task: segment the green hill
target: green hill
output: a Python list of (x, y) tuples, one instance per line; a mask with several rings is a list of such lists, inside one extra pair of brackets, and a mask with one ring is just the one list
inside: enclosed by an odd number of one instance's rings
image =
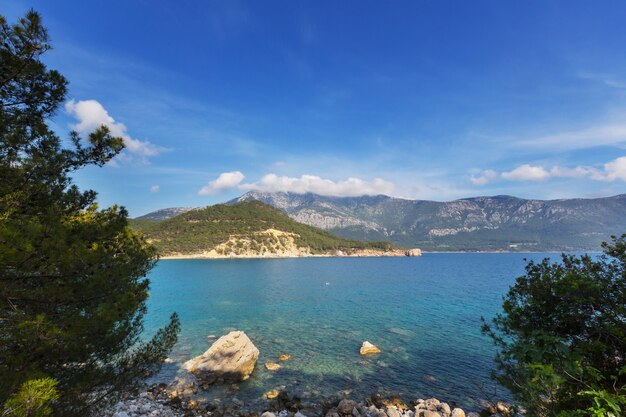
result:
[(243, 256), (325, 254), (333, 254), (339, 251), (346, 253), (362, 250), (374, 250), (383, 251), (391, 249), (391, 244), (384, 242), (364, 242), (337, 237), (329, 232), (297, 222), (279, 210), (262, 202), (253, 201), (228, 205), (220, 204), (190, 211), (162, 221), (155, 221), (144, 219), (131, 220), (131, 226), (143, 232), (149, 241), (156, 246), (161, 255), (178, 255), (211, 254), (215, 256)]

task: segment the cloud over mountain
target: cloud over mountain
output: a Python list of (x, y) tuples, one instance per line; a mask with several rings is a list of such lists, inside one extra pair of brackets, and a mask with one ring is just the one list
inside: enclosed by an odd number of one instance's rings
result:
[(220, 174), (215, 180), (211, 181), (206, 185), (201, 188), (198, 192), (198, 194), (203, 195), (208, 195), (215, 194), (222, 191), (238, 187), (242, 181), (245, 177), (244, 174), (239, 171), (235, 171), (231, 172), (225, 172)]
[(221, 173), (217, 178), (200, 189), (198, 193), (202, 195), (214, 194), (221, 191), (234, 188), (248, 191), (253, 190), (257, 191), (278, 192), (312, 193), (329, 196), (358, 196), (367, 195), (390, 194), (394, 191), (394, 185), (388, 181), (378, 178), (369, 181), (353, 177), (343, 180), (335, 181), (314, 175), (305, 174), (298, 177), (281, 176), (271, 173), (263, 176), (258, 182), (242, 183), (245, 176), (239, 171)]

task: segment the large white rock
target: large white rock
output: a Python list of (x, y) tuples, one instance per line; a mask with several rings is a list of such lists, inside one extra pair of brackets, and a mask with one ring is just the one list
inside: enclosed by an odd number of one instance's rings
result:
[(188, 361), (183, 364), (183, 368), (192, 373), (199, 379), (202, 385), (225, 382), (238, 382), (248, 379), (254, 369), (259, 355), (259, 351), (244, 332), (240, 331), (233, 331), (221, 337), (203, 354)]

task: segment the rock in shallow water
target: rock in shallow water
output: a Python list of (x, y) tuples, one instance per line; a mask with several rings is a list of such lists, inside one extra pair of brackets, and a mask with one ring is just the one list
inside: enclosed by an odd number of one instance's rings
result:
[(266, 369), (271, 371), (275, 371), (281, 369), (282, 367), (281, 365), (273, 362), (266, 362), (265, 365)]
[(339, 402), (339, 403), (337, 407), (338, 412), (344, 415), (351, 415), (354, 408), (356, 407), (357, 403), (352, 400), (344, 399)]
[(248, 379), (254, 368), (259, 355), (259, 351), (244, 332), (240, 331), (233, 331), (220, 338), (204, 353), (184, 363), (183, 368), (195, 375), (203, 385), (207, 385), (219, 382), (236, 382)]
[(360, 354), (363, 355), (374, 354), (382, 352), (379, 348), (372, 344), (368, 341), (364, 341), (361, 348), (360, 349)]
[(274, 389), (273, 389), (265, 393), (265, 397), (269, 400), (270, 400), (274, 399), (278, 397), (280, 393), (278, 390)]

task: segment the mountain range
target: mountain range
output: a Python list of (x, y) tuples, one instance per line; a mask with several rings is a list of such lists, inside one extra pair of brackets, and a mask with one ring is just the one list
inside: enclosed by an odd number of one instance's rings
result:
[[(507, 196), (477, 197), (445, 202), (400, 199), (387, 196), (333, 197), (309, 193), (305, 194), (282, 192), (275, 193), (251, 191), (226, 204), (251, 201), (260, 201), (279, 209), (298, 222), (324, 229), (345, 238), (372, 241), (388, 241), (400, 247), (415, 247), (435, 251), (501, 251), (562, 251), (599, 250), (601, 242), (609, 240), (611, 235), (626, 233), (626, 194), (611, 197), (588, 199), (531, 200)], [(153, 216), (157, 213), (164, 214), (162, 210), (141, 217)]]
[(160, 255), (179, 257), (292, 257), (321, 255), (344, 256), (410, 256), (408, 252), (394, 249), (388, 242), (365, 242), (341, 238), (327, 231), (297, 222), (278, 209), (259, 201), (253, 201), (214, 205), (199, 209), (191, 209), (166, 219), (166, 213), (175, 214), (175, 211), (160, 211), (157, 216), (153, 213), (140, 219), (130, 220), (131, 227), (140, 230), (151, 244), (156, 247)]

